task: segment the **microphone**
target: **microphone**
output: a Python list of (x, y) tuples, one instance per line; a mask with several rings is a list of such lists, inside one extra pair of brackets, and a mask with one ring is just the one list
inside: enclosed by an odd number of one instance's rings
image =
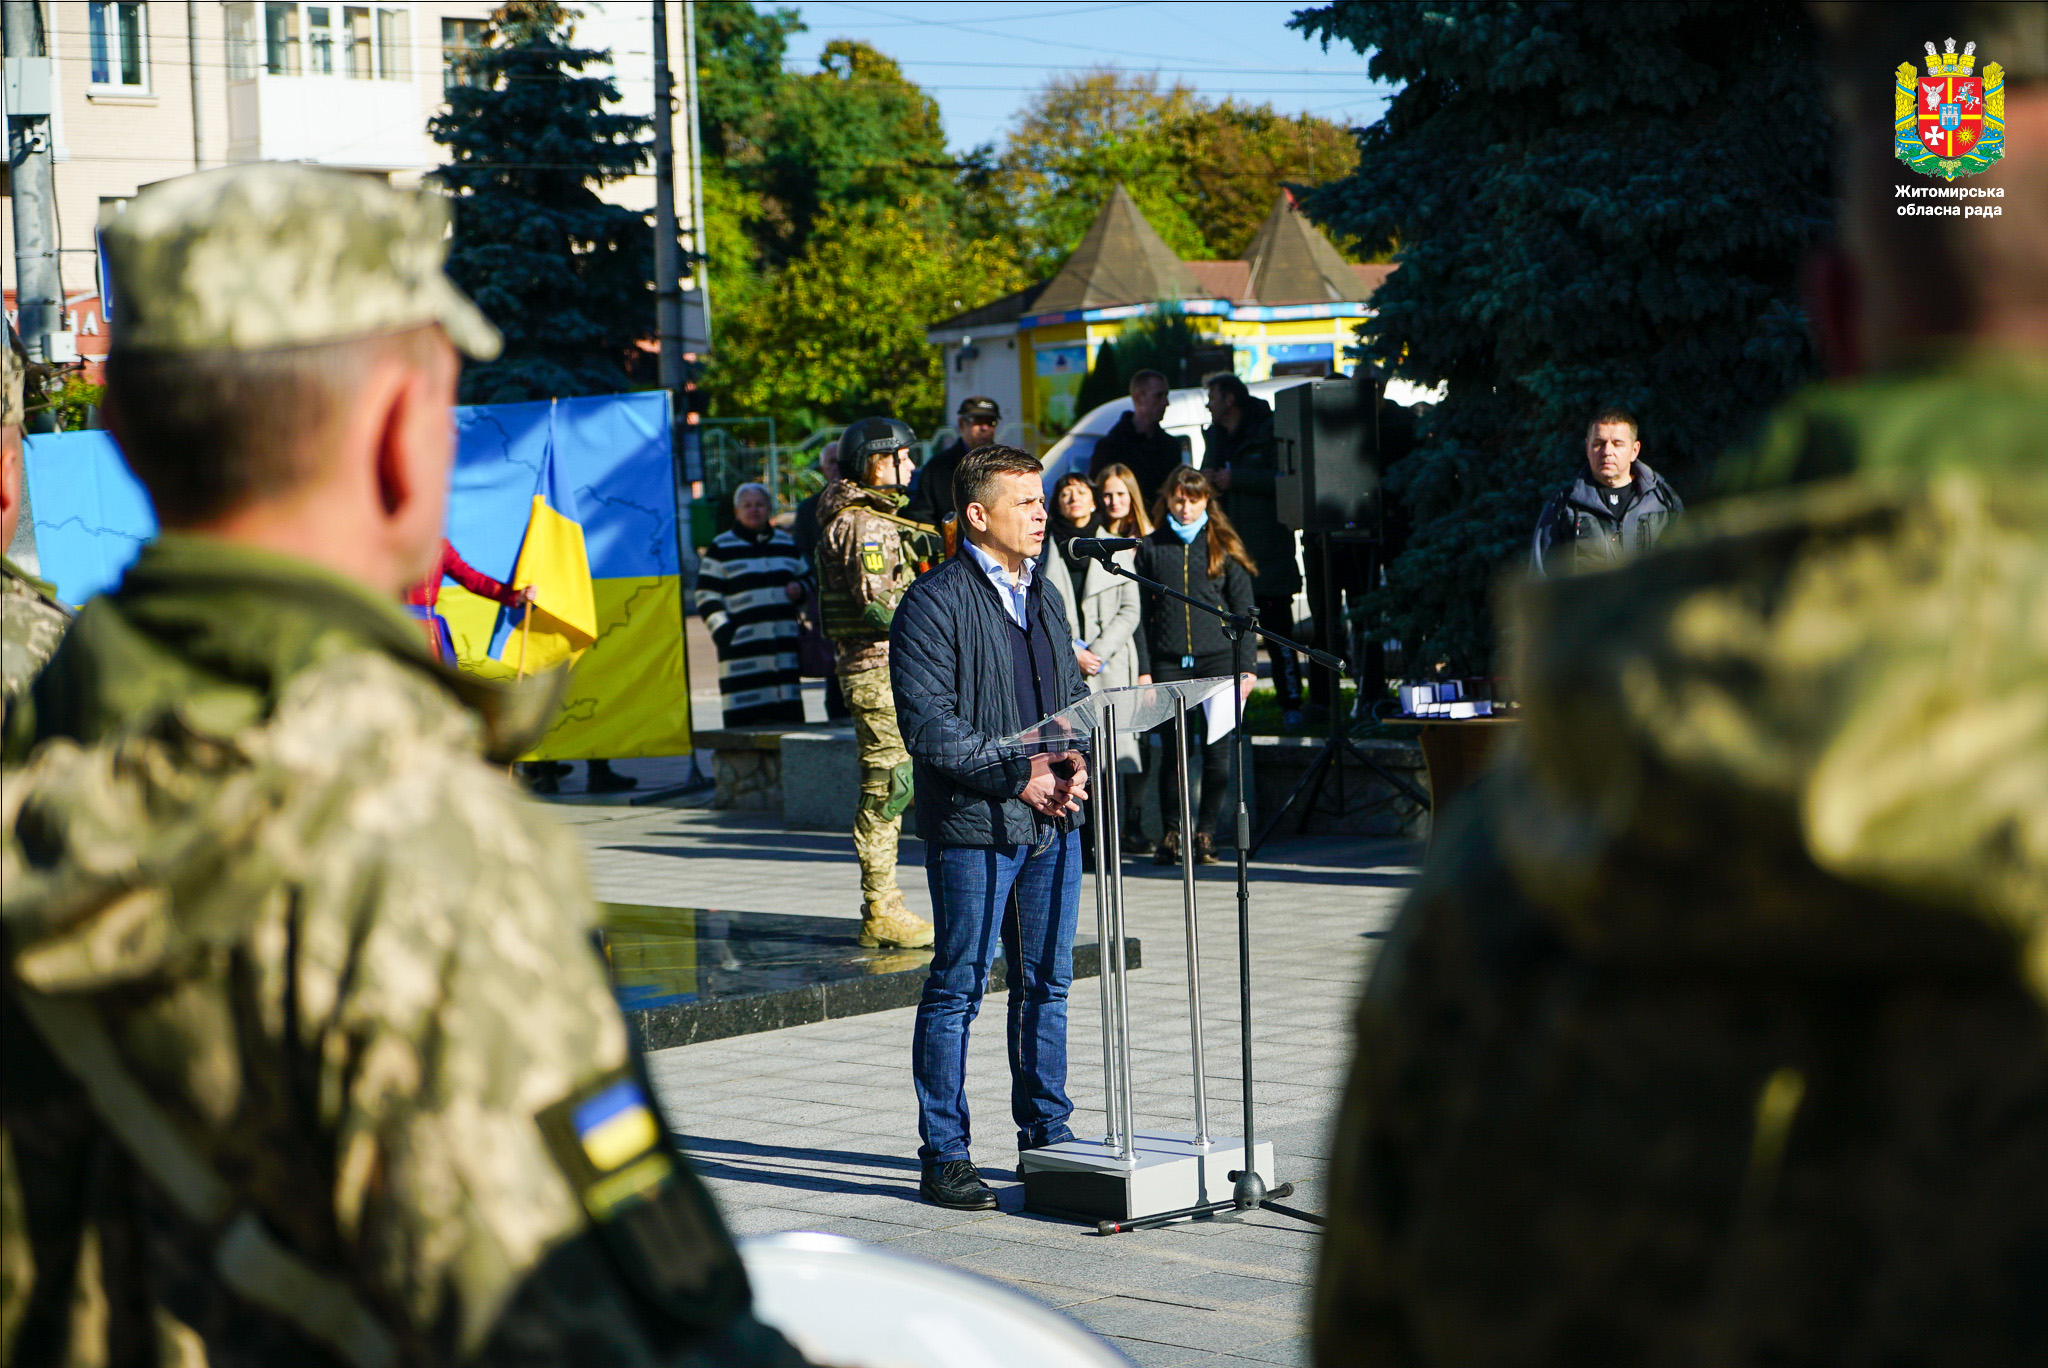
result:
[(1140, 539), (1125, 537), (1106, 537), (1102, 538), (1074, 538), (1068, 541), (1067, 546), (1071, 556), (1106, 560), (1113, 554), (1128, 550), (1134, 550), (1141, 545)]

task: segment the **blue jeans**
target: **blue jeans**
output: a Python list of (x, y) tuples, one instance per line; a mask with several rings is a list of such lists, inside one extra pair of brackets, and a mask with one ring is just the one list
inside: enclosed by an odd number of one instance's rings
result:
[(979, 1011), (1000, 934), (1009, 983), (1008, 1037), (1013, 1113), (1020, 1150), (1067, 1140), (1072, 1106), (1065, 1092), (1067, 1000), (1072, 977), (1072, 950), (1082, 878), (1080, 833), (1052, 835), (1044, 846), (932, 847), (926, 858), (934, 915), (934, 953), (913, 1029), (913, 1079), (919, 1107), (920, 1157), (926, 1168), (969, 1157), (971, 1140), (964, 1084), (969, 1028)]

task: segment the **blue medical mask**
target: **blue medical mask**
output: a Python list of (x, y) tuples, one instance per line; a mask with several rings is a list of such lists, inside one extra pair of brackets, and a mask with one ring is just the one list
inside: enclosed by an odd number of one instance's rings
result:
[(1170, 514), (1166, 524), (1184, 544), (1190, 544), (1203, 530), (1209, 522), (1209, 514), (1206, 508), (1194, 522), (1184, 524)]

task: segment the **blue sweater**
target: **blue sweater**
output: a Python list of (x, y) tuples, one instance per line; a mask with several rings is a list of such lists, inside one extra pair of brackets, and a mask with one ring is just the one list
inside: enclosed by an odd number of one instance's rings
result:
[[(890, 633), (890, 662), (899, 729), (914, 763), (916, 831), (929, 844), (952, 846), (1022, 845), (1038, 841), (1046, 820), (1017, 798), (1029, 777), (1030, 759), (1022, 750), (999, 742), (1039, 719), (1020, 717), (1017, 642), (1020, 634), (982, 570), (963, 553), (913, 584), (896, 610)], [(1042, 575), (1029, 600), (1036, 642), (1065, 643), (1073, 639), (1059, 594), (1043, 592)], [(1057, 677), (1045, 711), (1054, 712), (1086, 697), (1088, 688), (1070, 649), (1049, 651)]]

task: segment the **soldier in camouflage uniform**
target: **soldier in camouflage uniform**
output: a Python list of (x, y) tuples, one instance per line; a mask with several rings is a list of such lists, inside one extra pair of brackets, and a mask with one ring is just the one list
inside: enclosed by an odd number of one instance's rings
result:
[(1319, 1365), (2007, 1365), (2048, 1360), (2048, 586), (2048, 292), (2048, 148), (2037, 135), (1968, 185), (2002, 189), (2003, 216), (1929, 219), (1895, 214), (1893, 185), (1924, 182), (1890, 160), (1892, 68), (1952, 34), (2005, 64), (2008, 126), (2048, 129), (2048, 6), (1904, 6), (1821, 12), (1835, 28), (1841, 104), (1852, 118), (1844, 212), (1854, 257), (1836, 260), (1812, 316), (1839, 380), (1798, 395), (1727, 469), (1729, 493), (1647, 559), (1613, 570), (1521, 586), (1513, 606), (1527, 724), (1516, 753), (1440, 829), (1429, 866), (1380, 954), (1358, 1014), (1358, 1050), (1332, 1156), (1331, 1204), (1315, 1294), (1314, 1347)]
[(0, 350), (0, 465), (0, 717), (14, 697), (23, 691), (54, 650), (70, 618), (50, 586), (24, 572), (3, 554), (12, 542), (20, 513), (23, 479), (24, 366), (10, 339)]
[(823, 630), (835, 645), (837, 673), (855, 724), (861, 774), (861, 798), (852, 834), (861, 869), (863, 904), (860, 944), (870, 947), (926, 948), (933, 944), (933, 928), (905, 907), (896, 874), (902, 814), (912, 801), (911, 760), (898, 731), (888, 663), (888, 632), (896, 606), (916, 574), (912, 558), (906, 551), (905, 534), (922, 530), (900, 515), (913, 467), (908, 450), (915, 437), (908, 425), (889, 418), (867, 418), (850, 426), (840, 441), (839, 458), (843, 477), (825, 490), (819, 504), (820, 542), (817, 553)]
[(747, 1279), (719, 1215), (656, 1113), (590, 936), (596, 916), (574, 842), (519, 797), (503, 770), (555, 713), (557, 682), (507, 690), (438, 665), (397, 599), (437, 554), (451, 461), (457, 351), (493, 356), (498, 334), (441, 273), (448, 214), (440, 201), (344, 173), (267, 162), (163, 181), (139, 194), (103, 239), (122, 314), (108, 366), (109, 417), (165, 528), (112, 593), (90, 603), (8, 723), (0, 804), (0, 912), (5, 922), (2, 1361), (11, 1364), (798, 1364), (786, 1341), (752, 1317)]

